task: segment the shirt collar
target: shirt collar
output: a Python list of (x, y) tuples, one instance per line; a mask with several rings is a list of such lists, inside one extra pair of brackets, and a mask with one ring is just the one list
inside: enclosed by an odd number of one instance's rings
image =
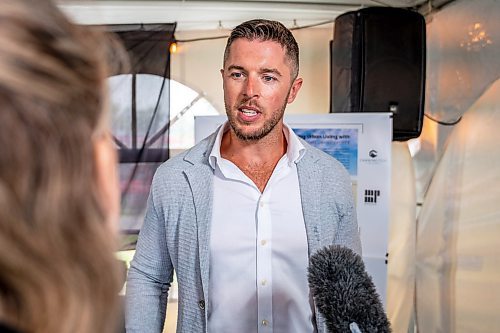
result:
[[(304, 146), (298, 137), (288, 125), (284, 122), (283, 132), (287, 141), (287, 151), (286, 153), (289, 164), (293, 163), (297, 163), (304, 155), (306, 150)], [(220, 149), (223, 136), (225, 132), (229, 130), (229, 124), (227, 120), (218, 130), (216, 138), (212, 149), (209, 156), (209, 163), (212, 168), (215, 169), (218, 160), (222, 158), (220, 153)]]
[(225, 121), (219, 128), (211, 151), (209, 157), (209, 163), (212, 168), (215, 169), (218, 160), (222, 158), (220, 152), (220, 148), (222, 140), (223, 135), (228, 129), (229, 131), (229, 125), (228, 121)]
[(293, 131), (290, 126), (284, 123), (283, 130), (285, 137), (287, 141), (287, 152), (286, 152), (289, 163), (298, 163), (304, 155), (306, 150), (304, 146), (297, 136)]

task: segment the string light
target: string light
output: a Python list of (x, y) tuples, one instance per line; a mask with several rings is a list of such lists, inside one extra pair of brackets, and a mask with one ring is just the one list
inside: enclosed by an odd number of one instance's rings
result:
[(173, 54), (177, 52), (178, 48), (177, 41), (176, 43), (175, 41), (171, 43), (169, 47), (169, 50), (171, 54)]
[(479, 23), (474, 23), (468, 27), (468, 32), (466, 38), (460, 42), (460, 46), (468, 51), (479, 51), (480, 49), (492, 44), (493, 43), (483, 24)]

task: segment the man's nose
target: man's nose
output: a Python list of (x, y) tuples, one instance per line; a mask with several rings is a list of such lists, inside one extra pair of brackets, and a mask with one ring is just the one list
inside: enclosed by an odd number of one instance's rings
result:
[(243, 92), (246, 97), (250, 98), (257, 97), (259, 94), (259, 85), (258, 78), (255, 77), (251, 75), (250, 74), (245, 82), (244, 90)]

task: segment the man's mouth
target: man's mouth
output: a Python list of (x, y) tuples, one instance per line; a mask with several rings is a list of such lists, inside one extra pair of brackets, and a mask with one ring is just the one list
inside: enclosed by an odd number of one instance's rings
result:
[(253, 116), (257, 115), (257, 111), (255, 110), (244, 108), (240, 108), (239, 111), (241, 112), (245, 115), (249, 116)]
[(254, 116), (260, 113), (261, 113), (259, 107), (251, 105), (241, 105), (237, 108), (238, 110), (238, 111), (243, 113), (244, 115), (249, 116)]

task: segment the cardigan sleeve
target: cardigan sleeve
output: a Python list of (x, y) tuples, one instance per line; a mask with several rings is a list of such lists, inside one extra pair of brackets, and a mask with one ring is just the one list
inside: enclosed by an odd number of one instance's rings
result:
[(145, 219), (139, 235), (135, 254), (128, 274), (126, 290), (126, 312), (125, 317), (126, 331), (130, 333), (139, 332), (162, 332), (165, 320), (168, 293), (173, 277), (173, 267), (166, 243), (166, 231), (164, 223), (164, 215), (154, 206), (158, 196), (162, 193), (158, 189), (160, 181), (155, 175), (149, 196)]

